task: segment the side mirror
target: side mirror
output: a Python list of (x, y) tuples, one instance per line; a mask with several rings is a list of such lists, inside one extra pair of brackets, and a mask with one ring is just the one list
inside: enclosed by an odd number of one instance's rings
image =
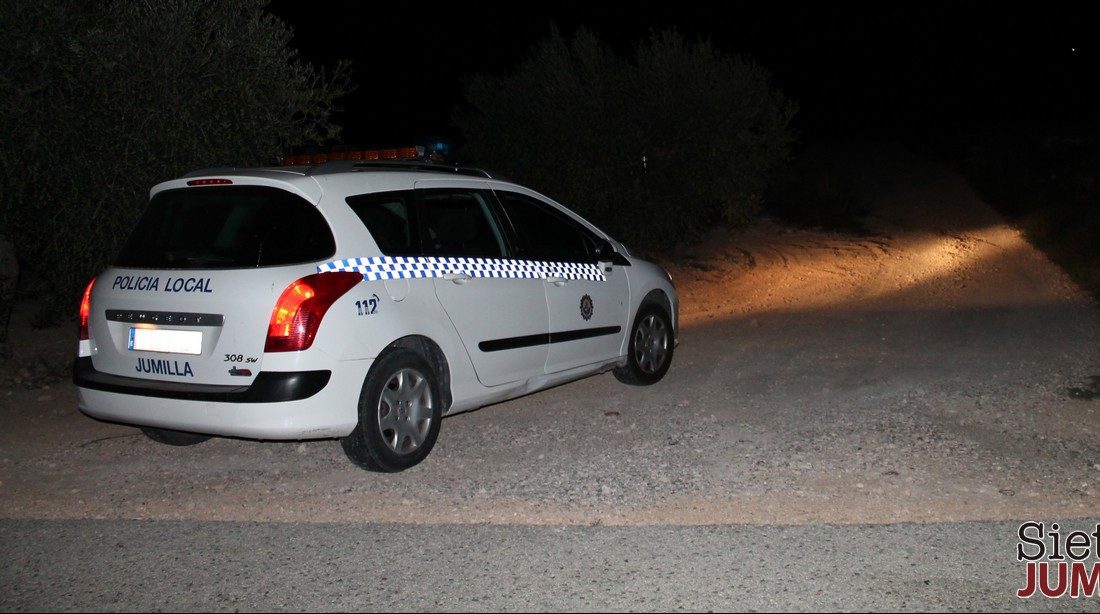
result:
[(615, 253), (615, 249), (611, 243), (606, 239), (600, 238), (597, 242), (595, 253), (598, 261), (604, 262), (611, 261)]

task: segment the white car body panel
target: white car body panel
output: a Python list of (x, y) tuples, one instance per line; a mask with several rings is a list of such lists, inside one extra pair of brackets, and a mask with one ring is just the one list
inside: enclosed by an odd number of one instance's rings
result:
[[(78, 359), (111, 382), (149, 384), (159, 391), (149, 396), (128, 390), (78, 384), (79, 409), (96, 418), (143, 426), (209, 434), (265, 439), (299, 439), (347, 436), (357, 424), (359, 395), (373, 360), (397, 341), (411, 337), (427, 338), (440, 349), (449, 375), (450, 413), (472, 409), (611, 369), (625, 360), (631, 326), (642, 300), (654, 290), (667, 296), (675, 331), (678, 305), (673, 285), (660, 267), (629, 257), (630, 267), (605, 262), (606, 281), (571, 280), (559, 285), (545, 279), (473, 278), (462, 284), (442, 277), (361, 281), (329, 307), (310, 349), (294, 352), (264, 352), (270, 312), (283, 291), (292, 281), (318, 272), (325, 261), (257, 268), (171, 270), (111, 267), (98, 277), (91, 294), (90, 339), (78, 343)], [(332, 230), (336, 248), (331, 261), (376, 257), (383, 254), (361, 220), (343, 199), (349, 196), (386, 191), (451, 187), (515, 191), (551, 204), (601, 238), (607, 238), (620, 254), (628, 255), (624, 247), (574, 213), (542, 195), (512, 183), (489, 179), (441, 178), (430, 172), (394, 170), (310, 175), (295, 169), (223, 169), (190, 175), (154, 186), (149, 196), (173, 189), (203, 190), (186, 184), (196, 177), (225, 178), (237, 186), (266, 186), (288, 191), (315, 205)], [(183, 329), (203, 331), (202, 354), (197, 356), (134, 351), (125, 346), (131, 322), (108, 319), (108, 311), (215, 314), (225, 318), (222, 326), (188, 326)], [(274, 402), (246, 402), (171, 397), (179, 391), (231, 391), (248, 388), (262, 373), (285, 374), (330, 371), (328, 382), (307, 398)], [(619, 328), (615, 334), (496, 352), (478, 351), (479, 342), (586, 328)], [(169, 292), (169, 277), (197, 278), (190, 292)], [(588, 320), (583, 315), (580, 296), (589, 296), (594, 306)], [(140, 277), (159, 278), (155, 289), (127, 280)], [(170, 323), (145, 321), (142, 326), (176, 329)], [(372, 300), (373, 312), (362, 315), (363, 302)], [(247, 377), (230, 372), (249, 369)]]

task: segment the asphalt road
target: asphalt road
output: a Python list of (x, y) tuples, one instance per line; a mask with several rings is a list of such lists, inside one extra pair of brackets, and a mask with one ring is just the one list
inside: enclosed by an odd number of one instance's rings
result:
[[(1014, 559), (1018, 523), (973, 523), (830, 526), (572, 527), (271, 523), (140, 521), (28, 521), (0, 520), (0, 609), (7, 611), (466, 611), (471, 610), (634, 611), (915, 610), (1098, 611), (1100, 599), (1017, 599), (1014, 592), (1025, 584), (1025, 567)], [(1067, 522), (1064, 527), (1092, 529), (1088, 522)]]

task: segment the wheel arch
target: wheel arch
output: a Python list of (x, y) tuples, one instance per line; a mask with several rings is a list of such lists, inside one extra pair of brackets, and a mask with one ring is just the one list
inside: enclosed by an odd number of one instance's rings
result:
[(639, 303), (638, 312), (650, 305), (654, 305), (662, 308), (671, 320), (674, 314), (671, 301), (667, 294), (661, 288), (650, 290)]
[[(633, 315), (634, 319), (644, 309), (651, 306), (654, 306), (663, 310), (672, 324), (674, 343), (678, 345), (679, 325), (679, 318), (678, 307), (665, 289), (661, 287), (657, 287), (649, 290), (644, 296)], [(625, 342), (629, 344), (629, 339)]]

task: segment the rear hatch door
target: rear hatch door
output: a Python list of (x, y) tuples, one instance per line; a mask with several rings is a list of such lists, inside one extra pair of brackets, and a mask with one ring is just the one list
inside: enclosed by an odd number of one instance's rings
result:
[(108, 374), (151, 380), (214, 385), (249, 385), (261, 370), (269, 320), (278, 297), (292, 281), (315, 272), (317, 262), (330, 259), (336, 250), (332, 232), (317, 207), (298, 194), (271, 185), (217, 185), (168, 189), (154, 194), (147, 210), (113, 266), (102, 273), (93, 286), (89, 324), (94, 369)]

